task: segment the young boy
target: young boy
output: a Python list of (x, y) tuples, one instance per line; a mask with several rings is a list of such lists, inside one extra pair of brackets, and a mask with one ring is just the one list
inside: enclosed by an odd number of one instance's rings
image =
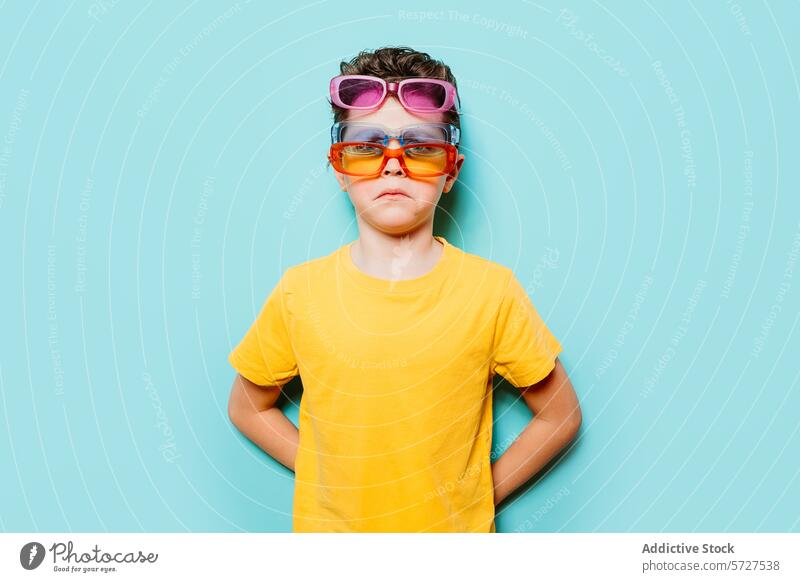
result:
[[(557, 357), (562, 347), (547, 328), (511, 269), (467, 252), (432, 234), (434, 213), (441, 195), (451, 190), (465, 158), (458, 148), (460, 129), (456, 83), (449, 66), (403, 46), (364, 52), (340, 66), (342, 74), (330, 82), (335, 121), (329, 158), (339, 184), (355, 207), (359, 237), (328, 255), (288, 268), (265, 302), (257, 318), (228, 359), (238, 373), (230, 396), (229, 415), (238, 430), (295, 473), (293, 528), (295, 532), (495, 532), (495, 506), (538, 471), (574, 437), (582, 420), (576, 395)], [(491, 463), (493, 375), (500, 374), (516, 387), (536, 416), (495, 464)], [(275, 405), (282, 386), (299, 373), (303, 383), (298, 430)]]

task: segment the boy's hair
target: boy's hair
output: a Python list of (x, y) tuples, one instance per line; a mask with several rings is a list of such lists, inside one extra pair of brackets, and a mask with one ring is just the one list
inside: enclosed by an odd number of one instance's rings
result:
[[(381, 78), (388, 82), (396, 82), (409, 77), (424, 77), (447, 81), (451, 83), (457, 88), (456, 80), (448, 65), (438, 60), (432, 59), (429, 54), (417, 51), (407, 47), (385, 47), (372, 51), (364, 50), (348, 62), (344, 61), (340, 63), (341, 74), (348, 74), (369, 75)], [(458, 113), (453, 109), (443, 113), (443, 122), (452, 124), (460, 129), (460, 119)], [(331, 103), (334, 115), (334, 122), (347, 120), (348, 111)]]

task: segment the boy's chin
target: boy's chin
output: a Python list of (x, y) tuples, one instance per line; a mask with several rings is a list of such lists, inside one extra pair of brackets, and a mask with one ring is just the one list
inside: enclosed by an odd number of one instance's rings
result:
[(370, 212), (367, 221), (371, 226), (377, 230), (394, 235), (401, 234), (412, 230), (419, 225), (420, 217), (412, 212), (395, 209), (379, 210)]

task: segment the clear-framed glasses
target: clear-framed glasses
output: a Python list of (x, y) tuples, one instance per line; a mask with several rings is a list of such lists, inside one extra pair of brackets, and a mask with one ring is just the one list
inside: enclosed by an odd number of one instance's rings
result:
[(391, 140), (397, 140), (401, 146), (417, 143), (446, 143), (457, 147), (460, 140), (460, 130), (452, 124), (442, 123), (422, 123), (409, 125), (394, 129), (378, 124), (359, 121), (344, 121), (333, 124), (331, 131), (331, 144), (343, 142), (359, 142), (380, 144), (387, 146)]

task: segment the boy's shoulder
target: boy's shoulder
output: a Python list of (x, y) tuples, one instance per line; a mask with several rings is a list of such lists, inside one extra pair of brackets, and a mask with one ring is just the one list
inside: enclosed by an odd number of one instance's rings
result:
[(342, 251), (342, 246), (329, 253), (315, 258), (308, 259), (285, 268), (284, 273), (284, 277), (290, 279), (295, 279), (299, 277), (331, 270), (335, 267), (337, 259), (337, 255)]
[(506, 285), (511, 278), (515, 276), (513, 269), (500, 262), (487, 258), (483, 256), (465, 251), (458, 247), (451, 245), (457, 258), (454, 263), (464, 277), (475, 280), (479, 278), (484, 281), (491, 281), (502, 287)]
[(492, 260), (476, 254), (470, 253), (454, 247), (464, 257), (464, 261), (470, 266), (483, 272), (488, 272), (491, 276), (508, 277), (513, 275), (513, 270), (502, 263)]
[(335, 274), (337, 256), (341, 250), (341, 247), (325, 255), (313, 258), (285, 267), (281, 277), (279, 283), (284, 292), (296, 292), (313, 285), (325, 284), (325, 280)]

